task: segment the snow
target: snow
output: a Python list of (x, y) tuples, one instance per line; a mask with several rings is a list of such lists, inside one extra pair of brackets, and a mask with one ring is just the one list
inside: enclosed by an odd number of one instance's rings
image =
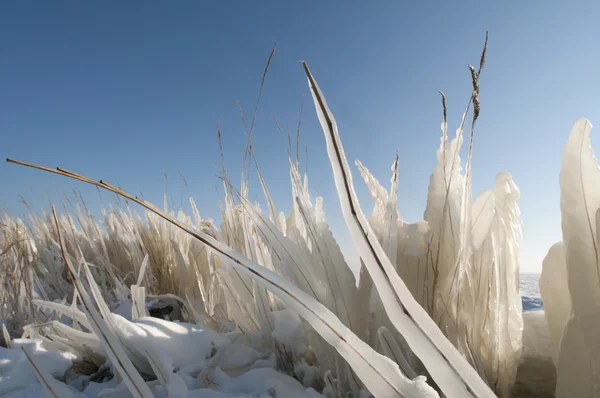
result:
[(294, 312), (287, 310), (273, 311), (271, 315), (273, 319), (274, 327), (272, 334), (273, 338), (280, 343), (298, 350), (302, 350), (304, 345), (302, 333), (302, 325), (300, 317)]
[(147, 317), (139, 318), (134, 321), (129, 321), (119, 315), (113, 314), (114, 325), (122, 343), (142, 356), (146, 350), (157, 350), (173, 359), (173, 366), (177, 369), (188, 366), (202, 363), (211, 356), (215, 344), (220, 337), (217, 333), (202, 326), (176, 322), (171, 322), (156, 318)]
[[(274, 396), (304, 398), (315, 398), (323, 396), (311, 388), (306, 388), (297, 380), (270, 367), (257, 367), (232, 378), (217, 365), (204, 375), (204, 380), (198, 377), (207, 369), (205, 357), (210, 356), (215, 338), (226, 339), (215, 332), (199, 329), (195, 326), (177, 324), (156, 319), (139, 319), (135, 324), (146, 331), (146, 335), (124, 333), (124, 324), (130, 321), (117, 318), (119, 334), (127, 346), (139, 349), (153, 347), (159, 353), (157, 357), (169, 379), (164, 386), (149, 382), (155, 397), (239, 397)], [(78, 359), (73, 354), (48, 351), (40, 340), (14, 339), (10, 349), (0, 347), (0, 394), (9, 397), (35, 397), (43, 395), (43, 388), (38, 382), (30, 364), (26, 359), (21, 347), (28, 348), (36, 360), (36, 365), (59, 380), (65, 380), (65, 374)], [(248, 368), (252, 365), (260, 365), (259, 360), (265, 357), (248, 347), (233, 344), (218, 363), (226, 369)], [(130, 396), (125, 384), (114, 378), (105, 383), (88, 382), (82, 392), (75, 396)], [(72, 392), (77, 391), (59, 382), (62, 387)]]
[[(37, 384), (37, 378), (31, 366), (21, 348), (28, 349), (30, 354), (36, 359), (42, 369), (54, 377), (60, 378), (64, 376), (67, 370), (71, 368), (75, 356), (71, 353), (50, 351), (45, 348), (43, 342), (37, 339), (33, 340), (25, 339), (14, 339), (11, 343), (12, 347), (8, 348), (0, 347), (0, 395), (25, 387), (31, 384)], [(28, 394), (31, 392), (24, 392)]]

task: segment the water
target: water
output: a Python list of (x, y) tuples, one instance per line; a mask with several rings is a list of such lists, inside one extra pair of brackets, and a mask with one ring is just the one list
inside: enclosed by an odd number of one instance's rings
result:
[(540, 274), (522, 273), (520, 276), (520, 290), (522, 298), (522, 304), (524, 312), (528, 311), (532, 311), (539, 310), (543, 309), (543, 304), (539, 290), (539, 280)]

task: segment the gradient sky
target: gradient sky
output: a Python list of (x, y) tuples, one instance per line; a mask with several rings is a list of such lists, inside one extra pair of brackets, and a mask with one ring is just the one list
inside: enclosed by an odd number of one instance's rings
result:
[[(278, 207), (287, 212), (291, 205), (286, 148), (287, 139), (278, 132), (273, 117), (295, 132), (303, 98), (305, 102), (300, 143), (313, 195), (323, 195), (330, 224), (345, 251), (353, 252), (340, 211), (325, 147), (300, 61), (307, 60), (336, 117), (349, 160), (360, 159), (386, 186), (396, 151), (400, 158), (399, 208), (406, 221), (421, 220), (440, 135), (441, 110), (438, 89), (445, 91), (448, 99), (450, 131), (452, 135), (472, 90), (467, 64), (478, 63), (486, 28), (490, 33), (488, 60), (480, 81), (482, 109), (474, 145), (473, 170), (474, 194), (493, 187), (496, 173), (510, 171), (522, 192), (520, 206), (526, 234), (521, 246), (522, 271), (539, 271), (547, 249), (561, 237), (558, 176), (562, 150), (573, 121), (581, 116), (600, 121), (600, 3), (569, 5), (565, 2), (413, 2), (302, 2), (298, 1), (206, 2), (33, 2), (5, 2), (0, 13), (0, 101), (1, 155), (53, 166), (60, 166), (113, 183), (161, 204), (165, 186), (163, 171), (168, 175), (167, 192), (177, 208), (188, 193), (177, 172), (184, 174), (203, 216), (219, 219), (217, 200), (222, 187), (216, 175), (221, 167), (214, 123), (218, 118), (223, 136), (227, 167), (230, 177), (239, 175), (247, 140), (235, 100), (239, 100), (247, 119), (251, 119), (264, 66), (274, 42), (278, 45), (266, 82), (254, 132), (255, 153)], [(62, 178), (2, 163), (0, 167), (0, 204), (17, 216), (28, 211), (19, 201), (19, 194), (39, 208), (58, 191), (68, 196), (73, 189), (80, 190), (90, 208), (97, 210), (112, 199), (108, 194)], [(354, 168), (362, 208), (370, 212), (372, 203)], [(252, 197), (262, 201), (262, 192), (253, 185)]]

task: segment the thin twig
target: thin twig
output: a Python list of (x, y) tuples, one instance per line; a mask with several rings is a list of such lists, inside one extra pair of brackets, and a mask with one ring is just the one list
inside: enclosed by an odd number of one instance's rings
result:
[[(257, 115), (263, 88), (265, 83), (268, 72), (269, 67), (271, 63), (273, 56), (276, 50), (276, 43), (275, 43), (267, 61), (262, 77), (258, 95), (255, 107), (252, 121), (249, 130), (246, 123), (244, 119), (244, 124), (247, 131), (248, 137), (247, 145), (245, 154), (244, 158), (243, 167), (246, 168), (247, 157), (250, 152), (252, 145), (252, 135)], [(243, 119), (243, 114), (241, 106), (238, 100), (238, 105)]]
[(296, 139), (296, 161), (298, 165), (299, 163), (299, 149), (300, 135), (300, 131), (302, 119), (303, 110), (304, 102), (304, 97), (302, 97), (302, 101), (301, 104), (299, 117), (297, 130)]

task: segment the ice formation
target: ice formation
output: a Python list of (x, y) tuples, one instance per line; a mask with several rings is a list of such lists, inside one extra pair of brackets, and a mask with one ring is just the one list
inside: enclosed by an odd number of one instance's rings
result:
[(564, 242), (560, 241), (551, 247), (543, 262), (542, 271), (539, 282), (540, 293), (543, 299), (544, 305), (544, 313), (548, 327), (549, 336), (552, 347), (552, 358), (555, 366), (558, 366), (558, 359), (563, 332), (571, 312), (571, 301), (568, 284), (568, 275), (566, 265)]
[[(514, 383), (521, 350), (522, 331), (521, 304), (518, 288), (518, 240), (521, 228), (517, 204), (519, 191), (508, 173), (499, 173), (494, 189), (480, 194), (469, 210), (472, 212), (469, 241), (465, 242), (460, 231), (467, 227), (460, 222), (461, 187), (465, 182), (460, 170), (460, 159), (458, 155), (462, 138), (460, 129), (455, 138), (447, 143), (444, 126), (442, 141), (438, 154), (438, 164), (431, 178), (425, 220), (414, 224), (404, 224), (396, 206), (397, 173), (395, 165), (390, 195), (359, 161), (358, 166), (375, 202), (375, 206), (369, 220), (386, 253), (394, 259), (397, 272), (415, 297), (459, 350), (495, 389), (499, 396), (508, 396)], [(469, 253), (462, 260), (459, 256), (461, 250)], [(384, 315), (376, 313), (375, 317), (380, 320)]]
[(600, 323), (597, 318), (600, 311), (600, 260), (598, 246), (600, 242), (599, 236), (600, 208), (600, 170), (590, 144), (591, 123), (586, 119), (582, 118), (577, 120), (573, 126), (564, 151), (560, 175), (562, 227), (563, 240), (550, 250), (544, 262), (544, 274), (540, 282), (540, 288), (544, 302), (548, 304), (546, 311), (557, 375), (555, 397), (590, 397), (600, 394)]
[[(515, 389), (535, 392), (535, 374), (557, 369), (556, 397), (591, 397), (599, 387), (593, 364), (600, 359), (597, 318), (600, 287), (597, 252), (600, 172), (589, 146), (589, 121), (576, 122), (565, 150), (560, 180), (563, 241), (549, 250), (540, 284), (547, 312), (523, 315), (518, 287), (519, 191), (509, 173), (498, 173), (494, 187), (472, 200), (469, 160), (463, 172), (459, 155), (466, 112), (454, 138), (448, 138), (445, 118), (422, 221), (407, 225), (398, 209), (399, 159), (393, 162), (390, 190), (384, 188), (361, 162), (356, 163), (375, 204), (368, 218), (362, 213), (334, 119), (312, 75), (306, 69), (318, 115), (324, 131), (343, 213), (363, 263), (358, 284), (327, 224), (322, 198), (310, 199), (307, 176), (301, 174), (298, 162), (289, 157), (293, 205), (289, 216), (279, 212), (258, 172), (267, 205), (266, 213), (250, 201), (245, 179), (238, 193), (226, 178), (221, 227), (201, 217), (191, 197), (192, 217), (171, 211), (165, 199), (164, 212), (105, 183), (99, 183), (60, 169), (50, 171), (100, 186), (147, 207), (144, 219), (127, 205), (103, 210), (101, 221), (96, 221), (83, 205), (57, 218), (33, 213), (27, 223), (5, 214), (0, 225), (1, 303), (4, 348), (0, 348), (0, 392), (12, 396), (38, 396), (44, 391), (54, 396), (169, 397), (357, 397), (458, 397), (511, 396)], [(553, 375), (537, 385), (553, 389)]]

